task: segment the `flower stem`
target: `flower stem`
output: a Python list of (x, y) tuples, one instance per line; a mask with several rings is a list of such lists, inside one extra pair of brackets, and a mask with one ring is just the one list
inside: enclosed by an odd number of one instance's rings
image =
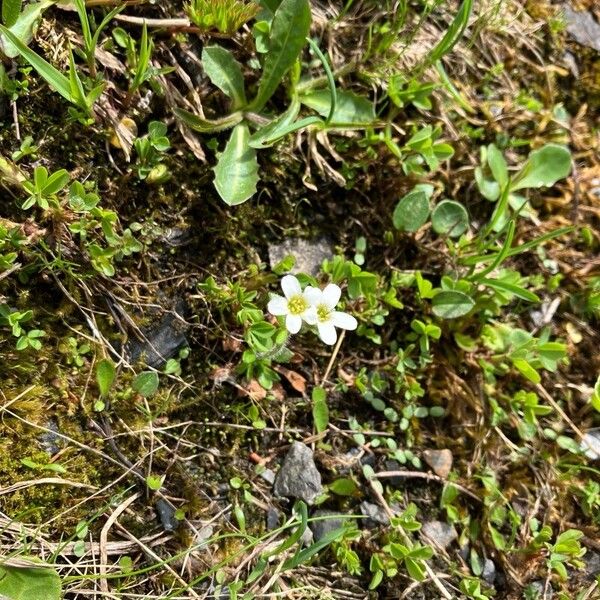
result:
[(340, 334), (339, 338), (332, 353), (331, 357), (324, 375), (321, 384), (322, 386), (326, 382), (330, 374), (341, 345), (345, 336), (345, 330), (342, 330)]

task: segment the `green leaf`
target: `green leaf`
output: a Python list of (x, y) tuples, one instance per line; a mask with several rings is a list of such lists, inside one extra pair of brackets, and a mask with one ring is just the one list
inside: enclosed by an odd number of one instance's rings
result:
[(48, 196), (56, 193), (65, 187), (69, 181), (69, 173), (65, 169), (61, 169), (53, 173), (47, 179), (42, 189), (40, 190), (43, 195)]
[(330, 491), (331, 491), (337, 495), (344, 496), (351, 496), (358, 490), (356, 482), (350, 478), (340, 478), (335, 480), (328, 486)]
[(510, 186), (511, 191), (526, 188), (531, 188), (548, 187), (553, 185), (559, 180), (566, 177), (570, 174), (572, 166), (571, 154), (567, 147), (555, 144), (547, 144), (541, 148), (532, 152), (521, 169), (512, 179)]
[(433, 49), (429, 54), (427, 58), (427, 64), (431, 64), (439, 59), (452, 50), (461, 37), (468, 24), (469, 19), (471, 12), (473, 0), (463, 0), (463, 1), (454, 19), (442, 39)]
[(150, 397), (156, 393), (159, 383), (159, 378), (157, 373), (152, 371), (145, 371), (138, 374), (132, 382), (132, 389), (142, 396), (146, 398)]
[(2, 0), (2, 20), (4, 25), (10, 28), (16, 23), (20, 14), (21, 10), (22, 0)]
[(71, 93), (71, 86), (68, 78), (49, 63), (25, 45), (9, 30), (0, 24), (0, 31), (14, 46), (18, 52), (38, 73), (52, 88), (69, 101), (76, 104), (76, 102)]
[(247, 124), (238, 124), (233, 130), (224, 151), (218, 155), (218, 162), (214, 169), (215, 175), (214, 184), (221, 198), (230, 206), (238, 205), (246, 201), (256, 193), (256, 185), (259, 179), (258, 174), (258, 164), (256, 156), (256, 150), (249, 145), (250, 134)]
[(530, 364), (530, 363), (523, 359), (516, 359), (512, 361), (515, 368), (525, 377), (533, 383), (538, 384), (541, 382), (541, 378), (539, 374)]
[(323, 125), (324, 123), (319, 117), (312, 115), (297, 120), (286, 126), (278, 127), (272, 137), (270, 136), (263, 141), (260, 145), (250, 138), (250, 146), (257, 148), (263, 148), (271, 146), (274, 143), (289, 134), (299, 130), (304, 129), (313, 125)]
[(252, 110), (259, 112), (272, 96), (287, 72), (292, 66), (300, 54), (306, 42), (306, 38), (309, 33), (311, 21), (311, 12), (308, 0), (283, 0), (275, 12), (272, 23), (269, 44), (269, 51), (266, 56), (258, 91), (252, 105)]
[[(330, 121), (331, 126), (346, 124), (367, 124), (372, 123), (375, 119), (375, 113), (373, 103), (367, 99), (348, 91), (341, 90), (337, 90), (336, 98), (337, 102)], [(331, 94), (330, 90), (317, 90), (301, 95), (299, 99), (302, 103), (315, 111), (324, 117), (328, 117), (331, 109)]]
[(441, 318), (448, 319), (454, 319), (466, 315), (473, 307), (475, 303), (469, 296), (462, 292), (454, 290), (447, 290), (437, 293), (432, 300), (432, 310), (435, 315)]
[(434, 209), (431, 218), (433, 228), (436, 233), (453, 237), (458, 237), (467, 231), (469, 224), (469, 219), (466, 209), (458, 202), (451, 200), (442, 200)]
[[(30, 43), (34, 35), (34, 31), (43, 12), (45, 10), (55, 2), (48, 0), (27, 5), (22, 13), (18, 14), (15, 22), (11, 26), (4, 17), (4, 11), (6, 0), (3, 0), (2, 13), (3, 11), (3, 20), (13, 36), (25, 47)], [(7, 57), (13, 58), (22, 53), (17, 43), (6, 33), (5, 29), (1, 29), (4, 35), (1, 39), (2, 50)]]
[(116, 371), (113, 363), (108, 359), (104, 359), (99, 361), (96, 368), (96, 379), (101, 396), (106, 396), (113, 384), (116, 376)]
[(494, 144), (490, 144), (487, 148), (487, 162), (489, 167), (496, 182), (503, 188), (509, 180), (507, 165), (503, 155), (499, 149)]
[(153, 491), (158, 491), (162, 486), (164, 480), (163, 476), (154, 475), (150, 475), (146, 477), (146, 483), (148, 488)]
[(60, 578), (57, 572), (52, 569), (44, 567), (35, 567), (32, 561), (32, 567), (28, 568), (4, 566), (0, 566), (0, 596), (5, 597), (11, 600), (60, 600), (62, 587)]
[(420, 189), (414, 189), (407, 194), (399, 201), (394, 210), (392, 219), (394, 227), (402, 231), (413, 232), (418, 230), (427, 220), (430, 210), (428, 196), (424, 190)]
[(517, 285), (494, 279), (481, 278), (476, 280), (482, 284), (492, 288), (511, 293), (513, 295), (521, 299), (532, 302), (540, 302), (540, 298), (535, 294)]
[(211, 82), (233, 100), (233, 110), (237, 110), (247, 104), (243, 77), (240, 65), (229, 51), (221, 46), (210, 46), (204, 48), (202, 52), (202, 64), (205, 72)]
[(220, 119), (210, 120), (202, 118), (189, 111), (174, 107), (173, 111), (176, 117), (182, 121), (186, 125), (192, 129), (201, 133), (214, 133), (232, 128), (243, 120), (243, 114), (240, 112), (236, 112)]
[(313, 407), (312, 411), (315, 428), (318, 433), (321, 433), (327, 429), (329, 421), (329, 411), (326, 399), (326, 391), (321, 387), (315, 387), (312, 393)]

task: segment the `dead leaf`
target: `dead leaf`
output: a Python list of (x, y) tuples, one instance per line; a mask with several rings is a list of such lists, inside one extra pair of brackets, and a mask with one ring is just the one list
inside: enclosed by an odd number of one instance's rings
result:
[(296, 391), (302, 394), (304, 394), (306, 390), (306, 380), (303, 376), (296, 372), (286, 368), (279, 366), (273, 368), (286, 378), (293, 388)]

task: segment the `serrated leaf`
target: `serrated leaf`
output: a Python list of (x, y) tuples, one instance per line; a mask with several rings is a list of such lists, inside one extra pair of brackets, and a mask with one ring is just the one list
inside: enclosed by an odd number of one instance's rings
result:
[(309, 33), (311, 21), (311, 12), (308, 0), (283, 0), (278, 7), (273, 17), (269, 42), (269, 51), (266, 56), (258, 91), (251, 108), (258, 112), (262, 109), (274, 93), (285, 75), (295, 62), (306, 42), (306, 38)]
[(571, 154), (567, 147), (556, 144), (547, 144), (541, 148), (532, 152), (521, 169), (512, 179), (510, 186), (511, 191), (526, 188), (550, 187), (559, 180), (566, 177), (570, 174), (572, 166)]
[(204, 48), (202, 52), (202, 64), (205, 72), (211, 82), (233, 100), (233, 110), (237, 110), (247, 104), (243, 76), (240, 65), (229, 51), (221, 46), (210, 46)]
[(258, 174), (258, 164), (256, 156), (256, 150), (249, 145), (250, 132), (246, 124), (240, 123), (234, 128), (223, 152), (219, 154), (217, 164), (214, 169), (215, 175), (214, 184), (220, 196), (228, 205), (233, 206), (243, 203), (256, 193), (256, 185), (259, 179)]
[(145, 371), (138, 374), (133, 381), (132, 386), (133, 390), (140, 394), (142, 396), (146, 398), (150, 397), (156, 393), (159, 383), (159, 378), (157, 373), (152, 371)]
[(7, 566), (0, 566), (0, 596), (5, 597), (11, 600), (60, 600), (62, 587), (60, 578), (57, 572), (49, 568), (32, 566), (31, 568), (27, 568)]
[(470, 297), (462, 292), (454, 290), (446, 290), (438, 293), (432, 298), (432, 310), (435, 315), (441, 318), (448, 319), (458, 318), (467, 314), (473, 307), (475, 303)]

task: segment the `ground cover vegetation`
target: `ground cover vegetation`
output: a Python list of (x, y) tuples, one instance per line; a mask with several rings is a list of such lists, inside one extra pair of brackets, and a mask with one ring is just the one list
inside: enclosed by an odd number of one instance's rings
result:
[(450, 0), (256, 0), (57, 0), (2, 0), (0, 32), (0, 434), (0, 597), (15, 600), (333, 598), (587, 600), (600, 597), (600, 86), (599, 9), (592, 1)]

